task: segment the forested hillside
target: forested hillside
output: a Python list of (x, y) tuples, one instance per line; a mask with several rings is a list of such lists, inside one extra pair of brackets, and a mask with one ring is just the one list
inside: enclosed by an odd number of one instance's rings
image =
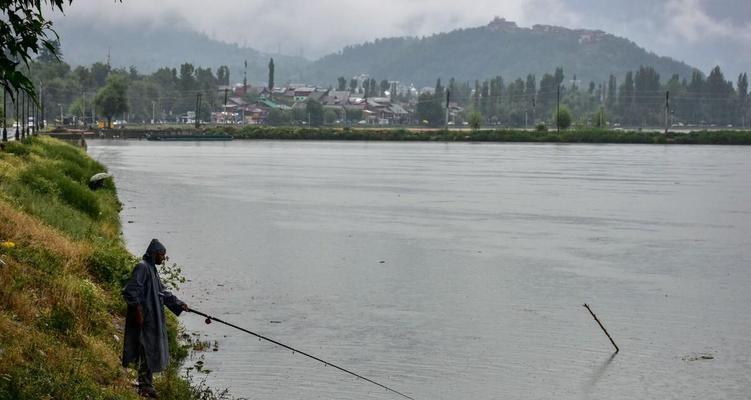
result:
[(324, 57), (311, 65), (308, 74), (319, 81), (334, 82), (339, 75), (351, 76), (363, 73), (422, 86), (434, 84), (436, 77), (453, 78), (462, 81), (488, 78), (499, 75), (509, 78), (524, 77), (528, 74), (541, 75), (560, 66), (567, 72), (568, 78), (584, 81), (606, 82), (611, 74), (619, 78), (642, 65), (653, 66), (660, 75), (667, 76), (678, 74), (683, 78), (691, 78), (692, 68), (684, 63), (650, 53), (629, 40), (598, 31), (574, 30), (558, 27), (537, 25), (532, 28), (519, 28), (512, 22), (497, 19), (484, 27), (457, 30), (422, 38), (399, 38), (381, 39), (364, 44), (346, 47), (342, 52)]

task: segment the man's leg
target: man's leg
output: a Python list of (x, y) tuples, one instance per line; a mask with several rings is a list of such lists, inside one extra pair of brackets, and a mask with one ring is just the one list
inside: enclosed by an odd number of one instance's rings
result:
[(139, 391), (142, 395), (145, 394), (149, 395), (156, 394), (156, 392), (153, 387), (153, 374), (147, 364), (145, 350), (142, 345), (139, 351), (138, 370), (138, 379)]

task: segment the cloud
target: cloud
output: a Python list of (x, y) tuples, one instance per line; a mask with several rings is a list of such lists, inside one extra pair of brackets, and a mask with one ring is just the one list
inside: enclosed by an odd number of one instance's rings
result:
[(485, 25), (496, 16), (517, 22), (521, 26), (540, 24), (558, 25), (567, 27), (600, 29), (632, 40), (651, 51), (679, 59), (706, 70), (716, 63), (731, 65), (733, 70), (747, 70), (751, 63), (751, 0), (511, 0), (477, 0), (471, 1), (435, 0), (217, 0), (210, 2), (203, 0), (126, 0), (121, 3), (97, 0), (75, 0), (66, 12), (69, 18), (107, 26), (113, 29), (122, 24), (187, 25), (218, 40), (246, 45), (262, 51), (306, 56), (312, 58), (337, 51), (344, 46), (391, 36), (425, 36), (454, 29)]
[(730, 17), (720, 18), (711, 16), (704, 7), (706, 3), (699, 0), (668, 0), (665, 5), (664, 15), (667, 22), (665, 30), (675, 42), (687, 41), (691, 43), (721, 39), (741, 39), (751, 42), (751, 25), (746, 19), (745, 26), (734, 23)]

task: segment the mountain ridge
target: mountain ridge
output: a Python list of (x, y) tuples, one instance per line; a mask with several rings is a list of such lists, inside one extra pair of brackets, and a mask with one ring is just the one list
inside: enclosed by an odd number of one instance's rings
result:
[(123, 67), (133, 65), (143, 72), (152, 72), (161, 67), (176, 67), (185, 62), (204, 67), (230, 66), (232, 82), (242, 82), (244, 60), (248, 60), (247, 76), (250, 83), (266, 83), (268, 58), (275, 57), (276, 82), (307, 82), (326, 86), (334, 84), (339, 76), (348, 78), (365, 74), (378, 79), (394, 80), (419, 86), (432, 85), (437, 78), (447, 79), (453, 77), (461, 81), (481, 80), (500, 75), (507, 79), (523, 78), (528, 74), (539, 76), (562, 66), (568, 80), (606, 82), (610, 74), (620, 77), (642, 65), (652, 66), (666, 79), (675, 73), (688, 79), (695, 69), (685, 63), (649, 52), (632, 41), (600, 30), (576, 29), (547, 25), (520, 27), (514, 22), (497, 17), (485, 26), (458, 29), (422, 37), (390, 37), (347, 46), (313, 61), (298, 57), (264, 53), (250, 47), (242, 47), (234, 43), (221, 42), (190, 28), (184, 23), (172, 23), (170, 28), (141, 25), (110, 27), (89, 26), (71, 21), (60, 25), (63, 56), (71, 64), (87, 64), (105, 60), (110, 51), (113, 65)]

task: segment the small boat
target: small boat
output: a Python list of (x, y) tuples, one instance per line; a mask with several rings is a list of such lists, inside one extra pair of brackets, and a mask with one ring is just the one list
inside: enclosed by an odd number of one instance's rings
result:
[(158, 134), (146, 134), (146, 139), (150, 141), (230, 141), (234, 139), (233, 136), (226, 134), (218, 134), (196, 135), (172, 135), (166, 134), (162, 135)]

